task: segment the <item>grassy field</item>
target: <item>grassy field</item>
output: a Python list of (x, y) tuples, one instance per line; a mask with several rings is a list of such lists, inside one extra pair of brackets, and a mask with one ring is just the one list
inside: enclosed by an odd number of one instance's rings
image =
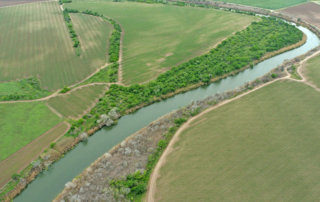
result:
[(276, 0), (259, 1), (255, 0), (221, 0), (221, 2), (225, 2), (239, 4), (251, 6), (263, 8), (270, 9), (278, 9), (291, 6), (298, 4), (305, 3), (303, 2), (307, 2), (310, 0), (280, 0), (282, 1)]
[(55, 114), (42, 102), (30, 102), (28, 103), (16, 103), (0, 104), (0, 112), (1, 116), (0, 121), (0, 161), (1, 161), (10, 155), (14, 153), (27, 144), (44, 133), (57, 124), (62, 121), (59, 117)]
[(119, 3), (110, 2), (100, 3), (79, 3), (75, 2), (63, 5), (66, 8), (72, 8), (80, 10), (91, 10), (105, 15), (115, 19), (121, 24), (125, 32), (123, 44), (123, 83), (128, 84), (140, 83), (154, 78), (161, 73), (178, 64), (207, 52), (216, 44), (233, 33), (242, 29), (253, 21), (258, 19), (256, 17), (215, 10), (203, 9), (187, 7), (180, 7), (156, 4), (148, 4), (127, 2)]
[(305, 84), (291, 81), (278, 81), (235, 101), (218, 108), (200, 117), (191, 124), (196, 124), (183, 132), (175, 146), (175, 150), (169, 155), (166, 163), (160, 172), (161, 176), (158, 180), (156, 197), (161, 201), (269, 201), (320, 201), (320, 195), (320, 164), (318, 160), (320, 156), (320, 139), (319, 132), (320, 93)]
[(40, 78), (42, 88), (50, 90), (55, 90), (61, 88), (65, 85), (70, 85), (80, 81), (105, 64), (107, 60), (107, 41), (111, 31), (108, 23), (92, 16), (83, 16), (73, 15), (74, 26), (83, 43), (84, 49), (82, 57), (77, 56), (73, 43), (69, 35), (69, 31), (63, 18), (62, 12), (57, 1), (51, 2), (36, 3), (4, 8), (0, 8), (0, 36), (1, 40), (0, 53), (0, 83), (31, 77), (31, 76)]
[(310, 81), (314, 84), (319, 88), (320, 88), (320, 66), (319, 68), (320, 60), (320, 55), (318, 55), (308, 60), (304, 65), (302, 69), (303, 76), (304, 74), (308, 79)]
[(93, 103), (97, 103), (99, 96), (103, 95), (106, 91), (107, 87), (107, 85), (90, 85), (92, 86), (88, 86), (77, 89), (65, 95), (59, 96), (54, 97), (49, 99), (47, 102), (47, 104), (56, 110), (62, 115), (66, 118), (69, 117), (78, 117), (78, 118), (82, 117), (84, 112), (91, 109)]
[(108, 22), (99, 18), (93, 16), (80, 14), (70, 14), (73, 21), (74, 27), (81, 40), (81, 49), (83, 54), (82, 59), (86, 60), (90, 60), (92, 58), (99, 58), (104, 59), (106, 63), (109, 57), (108, 53), (108, 39), (110, 35), (113, 28)]
[(24, 168), (27, 165), (34, 159), (38, 157), (39, 153), (43, 151), (44, 149), (48, 148), (48, 145), (53, 142), (58, 138), (65, 133), (68, 128), (68, 125), (64, 123), (59, 123), (59, 124), (55, 126), (44, 134), (37, 138), (26, 146), (19, 150), (9, 157), (5, 159), (6, 160), (0, 162), (0, 187), (1, 187), (5, 184), (11, 179), (11, 175), (15, 173), (19, 173), (23, 167)]

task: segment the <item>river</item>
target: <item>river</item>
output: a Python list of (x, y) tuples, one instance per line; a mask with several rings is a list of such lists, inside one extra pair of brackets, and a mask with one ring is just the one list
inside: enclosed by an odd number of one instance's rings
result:
[(41, 173), (38, 176), (19, 196), (14, 199), (14, 202), (50, 202), (64, 189), (64, 185), (81, 173), (93, 162), (102, 155), (126, 138), (147, 125), (154, 120), (170, 112), (188, 104), (193, 100), (199, 100), (204, 98), (208, 95), (212, 95), (218, 92), (222, 92), (230, 90), (240, 86), (248, 81), (252, 81), (262, 76), (274, 68), (283, 63), (284, 59), (290, 59), (303, 54), (315, 47), (318, 46), (320, 41), (317, 36), (307, 29), (302, 27), (298, 27), (308, 36), (307, 41), (303, 46), (271, 58), (262, 62), (251, 68), (232, 76), (206, 86), (201, 87), (175, 96), (143, 108), (133, 113), (120, 118), (115, 126), (111, 127), (105, 127), (97, 132), (86, 141), (80, 143), (57, 162), (50, 166), (48, 170)]

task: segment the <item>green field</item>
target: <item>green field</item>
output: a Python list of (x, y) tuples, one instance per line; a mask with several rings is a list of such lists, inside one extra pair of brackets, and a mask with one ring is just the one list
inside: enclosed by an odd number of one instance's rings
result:
[(1, 40), (0, 53), (0, 83), (17, 80), (24, 78), (35, 77), (39, 78), (43, 89), (54, 90), (61, 88), (65, 85), (70, 85), (80, 81), (88, 76), (107, 62), (107, 41), (111, 31), (108, 23), (92, 16), (84, 16), (72, 15), (76, 30), (83, 44), (83, 53), (82, 57), (77, 56), (75, 49), (58, 3), (59, 2), (47, 2), (28, 4), (4, 8), (0, 8), (0, 36)]
[[(78, 14), (70, 14), (71, 18), (72, 18), (74, 27), (76, 31), (80, 38), (81, 49), (83, 54), (82, 59), (86, 60), (90, 60), (92, 58), (98, 58), (107, 63), (109, 55), (107, 54), (108, 50), (108, 39), (110, 35), (113, 28), (108, 22), (100, 18), (88, 15)], [(97, 69), (104, 64), (99, 64), (96, 69)]]
[(47, 105), (48, 104), (66, 118), (69, 117), (75, 117), (79, 118), (82, 117), (84, 112), (89, 109), (90, 110), (92, 106), (93, 108), (93, 103), (96, 103), (99, 96), (103, 95), (107, 90), (107, 85), (90, 85), (92, 86), (88, 86), (77, 89), (65, 95), (62, 95), (51, 98), (47, 101)]
[(27, 103), (14, 103), (0, 104), (0, 112), (1, 116), (0, 121), (0, 161), (17, 151), (28, 143), (41, 135), (60, 122), (63, 121), (55, 114), (42, 102), (29, 102)]
[(269, 0), (265, 1), (257, 0), (221, 0), (221, 2), (225, 2), (239, 4), (251, 6), (263, 8), (270, 9), (278, 9), (291, 6), (298, 4), (305, 3), (303, 2), (307, 2), (310, 0)]
[(154, 78), (163, 72), (176, 65), (207, 52), (216, 44), (227, 37), (232, 35), (233, 32), (241, 30), (255, 20), (260, 19), (256, 17), (215, 10), (186, 7), (180, 7), (156, 4), (148, 4), (127, 2), (117, 3), (112, 2), (98, 3), (78, 3), (74, 2), (63, 6), (66, 8), (72, 8), (81, 11), (88, 9), (113, 18), (119, 22), (124, 30), (123, 53), (123, 82), (126, 84), (134, 84), (144, 82)]
[(305, 63), (303, 68), (302, 69), (303, 74), (307, 77), (309, 81), (316, 85), (319, 89), (320, 87), (320, 66), (319, 68), (320, 60), (320, 55), (318, 55), (310, 59)]
[(175, 145), (175, 149), (168, 157), (166, 163), (160, 172), (160, 177), (157, 182), (157, 191), (156, 195), (157, 201), (250, 201), (320, 201), (320, 160), (320, 138), (319, 134), (320, 110), (320, 93), (306, 84), (290, 81), (278, 81), (239, 99), (218, 108), (200, 117), (190, 124), (196, 124), (182, 133), (179, 140)]

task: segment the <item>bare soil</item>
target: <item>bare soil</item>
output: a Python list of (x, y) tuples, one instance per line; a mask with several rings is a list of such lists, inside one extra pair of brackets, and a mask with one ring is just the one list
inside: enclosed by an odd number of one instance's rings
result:
[(51, 0), (0, 0), (0, 7), (4, 7), (17, 5), (22, 4), (33, 3), (38, 2), (49, 1)]
[(301, 18), (301, 20), (309, 23), (319, 28), (320, 28), (320, 5), (313, 2), (310, 2), (296, 6), (290, 7), (286, 9), (280, 11), (281, 13), (293, 16), (297, 18)]

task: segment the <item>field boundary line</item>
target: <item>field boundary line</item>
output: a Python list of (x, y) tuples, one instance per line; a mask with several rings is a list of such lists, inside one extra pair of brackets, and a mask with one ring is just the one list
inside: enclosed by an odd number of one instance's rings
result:
[[(35, 139), (30, 142), (26, 145), (0, 162), (0, 166), (4, 164), (12, 158), (17, 155), (18, 155), (17, 153), (24, 150), (36, 141), (42, 138), (46, 135), (54, 130), (58, 127), (63, 124), (65, 124), (67, 125), (67, 129), (54, 140), (53, 142), (56, 142), (70, 130), (71, 126), (68, 122), (64, 121), (64, 122), (59, 123)], [(47, 145), (43, 147), (40, 152), (35, 155), (31, 158), (31, 162), (38, 158), (43, 151), (48, 148), (48, 145)], [(24, 165), (16, 172), (19, 173), (27, 167), (30, 163), (28, 163)], [(8, 180), (4, 183), (1, 183), (0, 185), (1, 189), (9, 182), (12, 180)]]

